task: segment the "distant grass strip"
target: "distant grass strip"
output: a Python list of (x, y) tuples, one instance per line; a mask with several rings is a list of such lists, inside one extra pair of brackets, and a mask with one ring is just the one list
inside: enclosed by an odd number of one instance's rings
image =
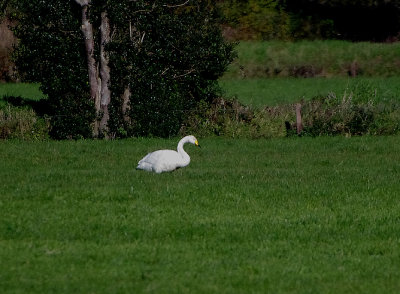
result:
[(8, 96), (21, 97), (26, 99), (35, 100), (37, 101), (41, 99), (46, 97), (39, 89), (39, 84), (23, 83), (0, 83), (0, 103), (3, 96)]
[(328, 40), (324, 41), (311, 41), (289, 42), (278, 41), (260, 42), (240, 42), (237, 48), (238, 58), (231, 66), (225, 77), (246, 77), (250, 78), (261, 77), (286, 77), (290, 76), (303, 77), (315, 77), (350, 76), (354, 70), (354, 74), (364, 76), (379, 76), (384, 77), (400, 75), (400, 42), (388, 44), (382, 43), (369, 43), (365, 42), (355, 43), (344, 41), (339, 41)]
[(160, 148), (175, 148), (177, 140), (139, 139), (115, 141), (20, 142), (8, 141), (0, 143), (1, 160), (0, 179), (2, 190), (0, 197), (0, 288), (3, 293), (271, 293), (397, 293), (400, 286), (400, 201), (400, 154), (398, 150), (400, 137), (360, 137), (356, 138), (322, 137), (297, 139), (253, 140), (199, 139), (203, 149), (186, 148), (193, 160), (189, 166), (172, 173), (157, 175), (134, 170), (137, 160), (150, 151)]
[(314, 97), (321, 96), (327, 96), (328, 94), (333, 93), (338, 96), (342, 96), (346, 93), (356, 92), (360, 94), (367, 95), (372, 98), (377, 102), (384, 100), (393, 100), (400, 101), (400, 77), (392, 77), (388, 78), (376, 77), (372, 77), (368, 78), (364, 77), (354, 78), (336, 77), (334, 78), (318, 78), (306, 79), (300, 78), (246, 79), (221, 79), (220, 84), (224, 91), (226, 97), (235, 97), (241, 102), (246, 105), (250, 105), (254, 107), (272, 106), (290, 103), (297, 102), (303, 99), (308, 100)]

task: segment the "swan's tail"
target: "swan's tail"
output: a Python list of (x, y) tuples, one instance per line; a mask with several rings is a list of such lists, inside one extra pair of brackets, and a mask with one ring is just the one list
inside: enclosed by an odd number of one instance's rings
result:
[(152, 171), (152, 165), (146, 162), (142, 161), (140, 161), (137, 166), (136, 169), (141, 170)]

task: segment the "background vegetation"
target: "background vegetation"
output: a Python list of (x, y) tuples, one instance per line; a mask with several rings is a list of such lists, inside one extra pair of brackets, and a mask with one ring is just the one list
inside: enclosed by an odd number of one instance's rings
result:
[[(217, 16), (209, 1), (193, 1), (182, 4), (162, 0), (151, 3), (144, 1), (102, 1), (98, 0), (82, 7), (71, 0), (66, 6), (64, 1), (11, 1), (8, 15), (15, 21), (13, 30), (18, 42), (13, 54), (19, 73), (24, 81), (40, 83), (42, 91), (48, 98), (51, 121), (51, 137), (59, 139), (99, 136), (116, 137), (153, 135), (167, 137), (177, 133), (187, 110), (193, 109), (198, 101), (211, 101), (218, 93), (217, 79), (222, 75), (233, 58), (232, 45), (225, 42), (215, 20)], [(92, 37), (84, 36), (81, 30), (82, 15), (87, 19), (93, 29)], [(104, 12), (107, 16), (108, 38), (107, 44), (103, 39)], [(85, 40), (93, 41), (93, 50), (87, 51)], [(103, 80), (102, 74), (109, 71), (110, 80)], [(104, 120), (107, 127), (102, 129), (96, 126)], [(111, 91), (110, 97), (105, 97), (104, 87)], [(89, 60), (93, 61), (92, 71), (88, 70)], [(90, 79), (93, 71), (98, 77)], [(88, 9), (83, 15), (81, 9)], [(100, 99), (97, 93), (102, 93)]]
[(224, 13), (225, 34), (227, 38), (239, 40), (266, 40), (331, 39), (339, 39), (357, 41), (398, 41), (400, 29), (400, 4), (395, 0), (381, 0), (377, 1), (361, 0), (335, 0), (331, 1), (317, 0), (248, 0), (244, 1), (232, 0), (222, 0), (218, 1)]
[(301, 78), (322, 77), (353, 77), (358, 76), (381, 77), (400, 76), (400, 42), (394, 43), (377, 43), (338, 41), (331, 40), (326, 40), (322, 41), (312, 41), (284, 42), (280, 41), (258, 42), (240, 42), (237, 46), (238, 57), (229, 68), (229, 70), (225, 75), (226, 78), (255, 78), (278, 77), (297, 77)]
[[(381, 44), (353, 43), (338, 41), (304, 42), (290, 43), (274, 41), (261, 43), (245, 42), (237, 47), (238, 58), (219, 82), (227, 99), (214, 99), (211, 107), (206, 103), (200, 104), (190, 112), (180, 126), (179, 134), (183, 135), (190, 132), (203, 136), (223, 135), (229, 137), (266, 138), (287, 136), (294, 133), (286, 129), (287, 123), (292, 126), (295, 122), (295, 102), (304, 105), (303, 112), (308, 135), (370, 135), (395, 134), (399, 133), (399, 110), (400, 90), (396, 64), (399, 55), (393, 54), (399, 50), (397, 44)], [(28, 85), (20, 84), (0, 86), (0, 95), (26, 95)], [(36, 96), (38, 100), (44, 97), (34, 85), (29, 97)], [(266, 79), (272, 71), (264, 70), (273, 67), (283, 69), (272, 78)], [(357, 60), (357, 67), (353, 77), (350, 60)], [(25, 106), (33, 106), (30, 99), (26, 99)], [(5, 127), (9, 130), (9, 122), (4, 122)], [(318, 79), (315, 68), (320, 68)], [(13, 106), (22, 106), (14, 100)], [(174, 115), (181, 115), (183, 111), (177, 111)], [(293, 74), (296, 67), (298, 75)], [(25, 134), (23, 138), (32, 138)], [(236, 102), (228, 101), (237, 98)]]
[[(231, 45), (224, 44), (214, 23), (219, 18), (227, 39), (249, 39), (258, 41), (241, 41), (236, 48), (239, 55), (219, 83), (224, 86), (229, 97), (237, 96), (239, 100), (257, 107), (268, 104), (271, 108), (286, 102), (297, 102), (321, 96), (317, 100), (324, 104), (323, 98), (336, 96), (336, 100), (354, 96), (354, 87), (347, 80), (343, 80), (342, 86), (329, 86), (320, 91), (315, 88), (325, 82), (315, 81), (315, 87), (309, 87), (306, 82), (288, 81), (286, 87), (303, 83), (295, 94), (289, 93), (281, 88), (285, 82), (277, 81), (277, 85), (268, 90), (260, 79), (274, 77), (284, 78), (391, 77), (385, 86), (376, 86), (377, 82), (368, 80), (367, 87), (374, 89), (365, 91), (365, 108), (370, 109), (370, 100), (375, 102), (373, 112), (388, 113), (388, 120), (392, 122), (393, 133), (397, 133), (397, 104), (388, 101), (397, 99), (398, 91), (394, 85), (400, 69), (400, 47), (396, 41), (399, 24), (398, 14), (394, 13), (400, 9), (396, 1), (299, 1), (261, 1), (257, 0), (241, 1), (218, 1), (221, 15), (206, 0), (199, 6), (205, 14), (196, 13), (197, 18), (190, 14), (192, 5), (184, 9), (176, 9), (173, 18), (163, 18), (165, 7), (161, 2), (148, 10), (137, 3), (133, 7), (142, 13), (132, 21), (125, 12), (132, 8), (131, 2), (115, 6), (110, 2), (97, 1), (93, 6), (92, 21), (98, 25), (100, 12), (107, 4), (113, 28), (120, 26), (121, 31), (114, 31), (114, 41), (108, 45), (114, 77), (111, 84), (113, 97), (110, 107), (111, 118), (108, 124), (110, 137), (143, 136), (149, 135), (169, 136), (190, 130), (210, 134), (233, 133), (221, 130), (223, 124), (246, 125), (247, 130), (256, 137), (260, 136), (257, 130), (262, 127), (254, 121), (254, 110), (248, 113), (244, 121), (237, 121), (239, 110), (229, 110), (231, 117), (214, 119), (209, 117), (210, 113), (227, 113), (215, 104), (221, 94), (218, 88), (217, 81), (232, 58)], [(72, 1), (69, 6), (23, 4), (6, 1), (12, 4), (7, 7), (8, 14), (19, 20), (15, 32), (24, 40), (15, 54), (19, 62), (20, 72), (25, 72), (31, 81), (39, 81), (50, 103), (48, 117), (52, 123), (50, 131), (53, 138), (75, 138), (92, 136), (92, 121), (102, 113), (92, 113), (93, 106), (87, 96), (87, 83), (83, 77), (86, 73), (85, 64), (82, 60), (82, 46), (78, 10), (73, 14), (68, 14), (71, 8), (78, 8)], [(280, 125), (289, 118), (294, 105), (285, 105), (278, 111), (273, 111), (274, 116), (278, 113)], [(54, 31), (42, 30), (41, 26), (54, 22), (52, 17), (60, 12), (66, 20), (52, 27)], [(51, 70), (69, 69), (72, 63), (81, 75), (58, 75)], [(42, 46), (35, 39), (43, 39), (52, 49), (46, 55), (40, 54)], [(379, 25), (365, 33), (372, 11)], [(326, 38), (351, 40), (386, 41), (385, 43), (352, 42), (335, 40), (322, 40)], [(131, 93), (129, 107), (124, 101), (124, 89), (135, 88)], [(41, 14), (47, 8), (50, 12), (47, 19), (28, 16), (35, 13)], [(158, 25), (168, 29), (170, 36), (179, 35), (185, 42), (166, 36)], [(71, 47), (66, 48), (63, 39), (70, 33)], [(54, 58), (64, 54), (68, 50), (76, 51), (67, 58)], [(200, 50), (203, 43), (214, 44), (210, 50)], [(208, 130), (199, 130), (197, 126), (213, 126)], [(73, 34), (65, 29), (65, 24), (74, 29)], [(205, 103), (213, 103), (208, 110), (204, 112)], [(204, 26), (194, 25), (210, 18)], [(38, 47), (34, 50), (28, 50), (27, 44)], [(41, 31), (45, 32), (45, 38), (37, 38)], [(49, 80), (59, 77), (55, 85)], [(60, 67), (47, 66), (59, 62)], [(236, 107), (244, 110), (249, 104)], [(323, 39), (310, 42), (303, 39)], [(77, 88), (83, 93), (71, 93)], [(78, 115), (64, 115), (64, 111)], [(45, 82), (43, 73), (50, 77)], [(336, 79), (328, 83), (341, 83)], [(380, 132), (362, 131), (369, 134)], [(138, 47), (141, 39), (146, 41)], [(182, 27), (189, 28), (185, 31), (180, 31)], [(264, 43), (258, 40), (273, 40)], [(285, 133), (273, 131), (275, 135)], [(159, 51), (165, 44), (165, 51)], [(119, 70), (133, 68), (137, 70)], [(347, 11), (344, 16), (340, 11)], [(230, 107), (237, 104), (230, 102)], [(39, 20), (36, 25), (30, 25)]]

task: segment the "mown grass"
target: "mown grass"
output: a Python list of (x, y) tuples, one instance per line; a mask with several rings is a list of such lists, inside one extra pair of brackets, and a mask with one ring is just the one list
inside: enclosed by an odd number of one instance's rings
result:
[(137, 139), (114, 141), (47, 141), (26, 143), (12, 140), (1, 142), (0, 197), (0, 288), (2, 293), (312, 293), (397, 293), (400, 286), (400, 226), (399, 177), (400, 169), (399, 136), (389, 137), (330, 137), (264, 140), (232, 140), (220, 138), (199, 139), (202, 149), (186, 146), (193, 160), (189, 166), (172, 173), (157, 175), (135, 170), (136, 162), (148, 152), (160, 148), (175, 148), (177, 140)]
[(250, 105), (254, 107), (273, 106), (296, 102), (303, 100), (309, 100), (318, 96), (326, 96), (332, 93), (339, 97), (359, 92), (372, 91), (374, 95), (369, 94), (370, 97), (374, 96), (373, 100), (376, 102), (391, 100), (400, 101), (400, 76), (386, 78), (378, 77), (369, 77), (347, 78), (343, 77), (327, 78), (312, 78), (308, 79), (298, 78), (277, 78), (269, 79), (265, 78), (245, 79), (221, 79), (220, 84), (224, 91), (226, 97), (235, 97), (241, 102), (246, 105)]
[(324, 40), (326, 41), (313, 41), (285, 42), (279, 41), (257, 42), (240, 42), (236, 48), (238, 55), (237, 61), (233, 62), (225, 76), (229, 78), (248, 77), (246, 78), (265, 77), (285, 77), (302, 74), (322, 77), (349, 76), (352, 64), (358, 75), (367, 76), (379, 76), (383, 77), (396, 76), (400, 76), (400, 42), (394, 43), (371, 43), (363, 42), (355, 43), (344, 41)]

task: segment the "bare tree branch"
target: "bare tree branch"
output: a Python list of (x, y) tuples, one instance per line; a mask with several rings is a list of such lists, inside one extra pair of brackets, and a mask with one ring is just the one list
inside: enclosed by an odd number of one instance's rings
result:
[(168, 66), (161, 74), (162, 77), (170, 68)]
[[(134, 14), (144, 12), (152, 12), (156, 7), (156, 3), (154, 2), (151, 8), (152, 9), (143, 9), (135, 11), (131, 14)], [(132, 1), (133, 0), (129, 1), (132, 2)]]
[(144, 12), (150, 12), (153, 10), (151, 9), (146, 9), (148, 10), (144, 9), (142, 10), (138, 10), (133, 12), (132, 14), (134, 14)]
[(180, 4), (172, 5), (167, 5), (169, 4), (163, 5), (164, 7), (173, 8), (183, 6), (187, 4), (190, 0), (188, 0), (185, 2)]
[(145, 36), (146, 34), (146, 32), (144, 32), (140, 40), (140, 44), (142, 44)]
[(194, 72), (196, 70), (194, 69), (189, 69), (191, 70), (187, 70), (185, 73), (178, 75), (174, 74), (173, 78), (175, 79), (183, 77), (188, 75)]

